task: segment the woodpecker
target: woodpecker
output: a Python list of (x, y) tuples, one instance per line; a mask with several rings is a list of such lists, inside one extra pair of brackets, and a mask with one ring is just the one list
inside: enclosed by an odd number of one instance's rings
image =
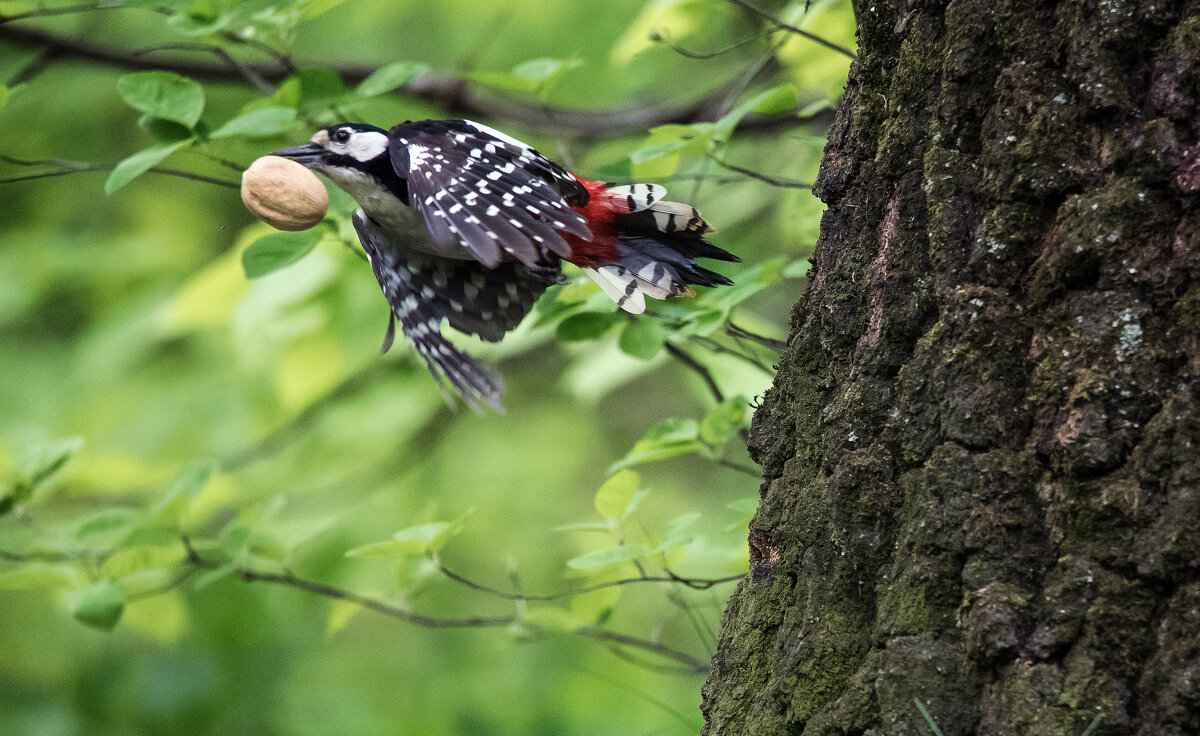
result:
[(623, 311), (643, 313), (646, 295), (658, 299), (692, 294), (690, 285), (730, 285), (730, 279), (696, 264), (696, 257), (738, 262), (738, 257), (708, 242), (704, 235), (712, 230), (693, 206), (663, 200), (665, 188), (655, 185), (613, 186), (576, 177), (529, 146), (497, 130), (465, 119), (404, 122), (388, 130), (365, 124), (340, 123), (318, 131), (308, 144), (281, 149), (271, 155), (289, 158), (326, 177), (357, 200), (352, 222), (391, 310), (383, 352), (393, 343), (396, 320), (440, 383), (443, 375), (472, 409), (479, 411), (480, 401), (500, 413), (504, 382), (441, 335), (441, 322), (488, 341), (499, 341), (508, 330), (514, 329), (549, 285), (560, 283), (563, 260), (582, 268)]

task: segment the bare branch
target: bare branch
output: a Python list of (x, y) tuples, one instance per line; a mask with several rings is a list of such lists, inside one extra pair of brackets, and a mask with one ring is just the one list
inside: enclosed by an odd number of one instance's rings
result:
[(670, 648), (658, 642), (625, 635), (595, 627), (580, 627), (574, 631), (583, 636), (610, 643), (639, 649), (657, 654), (665, 658), (680, 662), (694, 672), (700, 674), (708, 672), (709, 667), (708, 662)]
[(761, 181), (775, 187), (787, 188), (810, 189), (811, 191), (813, 185), (809, 183), (787, 178), (770, 176), (742, 167), (728, 163), (714, 156), (708, 157), (723, 168), (742, 174), (747, 177)]
[(724, 402), (724, 396), (708, 368), (668, 340), (664, 343), (664, 347), (670, 355), (695, 372), (700, 376), (718, 402)]
[(778, 350), (784, 350), (787, 346), (787, 342), (772, 338), (747, 330), (732, 322), (728, 321), (725, 329), (727, 334), (736, 338), (744, 338), (773, 349)]
[[(468, 114), (508, 121), (533, 129), (566, 131), (583, 140), (606, 139), (628, 134), (642, 133), (649, 128), (668, 123), (687, 124), (714, 119), (718, 108), (728, 95), (729, 87), (718, 88), (698, 100), (675, 105), (626, 105), (606, 110), (585, 110), (545, 105), (532, 105), (527, 101), (479, 94), (463, 79), (445, 74), (429, 73), (412, 80), (398, 91), (437, 105), (450, 114)], [(0, 25), (0, 40), (46, 51), (47, 59), (69, 58), (127, 70), (169, 70), (200, 80), (242, 83), (248, 71), (269, 84), (281, 81), (294, 72), (289, 60), (270, 63), (241, 63), (236, 70), (227, 63), (186, 59), (150, 60), (131, 51), (45, 31)], [(376, 70), (372, 65), (335, 64), (330, 67), (349, 85), (358, 84)], [(782, 124), (793, 125), (796, 118), (787, 115), (762, 117), (744, 121), (740, 130), (771, 129)]]
[[(59, 166), (55, 170), (5, 178), (0, 178), (0, 184), (13, 183), (60, 176), (89, 171), (111, 171), (118, 164), (108, 163), (84, 162), (56, 159), (31, 161), (0, 154), (0, 161), (14, 165), (27, 167), (42, 166)], [(214, 178), (179, 170), (161, 167), (152, 167), (147, 171), (236, 189), (241, 188), (239, 183)]]
[(677, 583), (698, 590), (706, 590), (716, 585), (740, 580), (745, 576), (741, 574), (714, 579), (685, 578), (671, 574), (664, 576), (645, 576), (625, 578), (589, 586), (572, 588), (549, 594), (529, 594), (518, 592), (507, 592), (486, 586), (466, 578), (439, 564), (439, 570), (449, 578), (471, 589), (508, 600), (531, 601), (550, 601), (570, 596), (588, 593), (612, 587), (646, 582)]
[(713, 58), (725, 54), (763, 37), (771, 31), (765, 31), (756, 33), (710, 52), (696, 52), (685, 49), (664, 34), (660, 33), (652, 39), (667, 45), (677, 53), (688, 58), (700, 60)]
[(784, 22), (772, 14), (751, 4), (745, 0), (726, 0), (730, 3), (759, 15), (781, 30), (785, 30), (817, 43), (825, 47), (842, 54), (852, 59), (857, 59), (856, 55), (852, 50), (832, 42), (822, 37)]
[(0, 14), (0, 25), (16, 21), (99, 10), (114, 9), (130, 7), (117, 2), (103, 2), (103, 1), (55, 8), (44, 8), (6, 16)]

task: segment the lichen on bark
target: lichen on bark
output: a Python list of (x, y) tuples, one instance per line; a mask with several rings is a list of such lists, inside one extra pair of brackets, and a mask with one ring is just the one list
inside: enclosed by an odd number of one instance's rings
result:
[(750, 448), (764, 469), (762, 501), (750, 533), (752, 573), (731, 599), (704, 694), (705, 734), (916, 734), (926, 727), (912, 699), (923, 702), (945, 734), (1079, 734), (1101, 712), (1097, 734), (1186, 734), (1200, 721), (1200, 450), (1200, 283), (1200, 3), (1174, 0), (1033, 2), (967, 0), (963, 2), (879, 2), (859, 5), (860, 46), (814, 191), (828, 204), (807, 289), (795, 309), (777, 380), (754, 419)]

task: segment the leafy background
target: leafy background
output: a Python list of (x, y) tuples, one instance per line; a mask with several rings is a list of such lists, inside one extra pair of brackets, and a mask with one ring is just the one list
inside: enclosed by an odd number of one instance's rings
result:
[[(843, 88), (849, 57), (723, 0), (564, 2), (202, 2), (0, 3), (0, 532), (0, 732), (28, 734), (281, 733), (285, 734), (694, 733), (700, 726), (699, 691), (725, 598), (746, 566), (745, 524), (754, 508), (758, 481), (741, 439), (755, 397), (763, 392), (817, 233), (821, 206), (802, 184), (815, 176), (830, 108)], [(503, 345), (464, 344), (499, 367), (508, 385), (504, 417), (451, 408), (403, 342), (380, 359), (387, 310), (346, 220), (354, 205), (334, 190), (327, 222), (300, 235), (277, 235), (244, 212), (235, 189), (239, 170), (262, 153), (306, 139), (316, 127), (347, 118), (381, 124), (466, 112), (594, 178), (660, 181), (719, 227), (715, 241), (745, 262), (720, 266), (738, 285), (655, 306), (634, 322), (573, 273)], [(850, 3), (761, 3), (766, 13), (846, 47), (854, 43)], [(138, 71), (46, 51), (46, 39), (97, 45), (165, 71)], [(495, 595), (552, 593), (640, 577), (655, 578), (542, 601)], [(180, 63), (234, 61), (226, 75), (176, 76)], [(278, 64), (282, 54), (297, 70), (267, 79), (253, 70)], [(469, 625), (432, 628), (412, 613)], [(682, 119), (660, 111), (704, 101)]]

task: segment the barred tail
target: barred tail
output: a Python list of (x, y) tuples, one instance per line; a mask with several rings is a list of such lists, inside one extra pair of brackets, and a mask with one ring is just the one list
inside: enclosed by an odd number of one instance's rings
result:
[(693, 294), (690, 285), (712, 286), (733, 284), (727, 277), (698, 265), (695, 259), (704, 258), (733, 262), (741, 261), (738, 257), (710, 243), (703, 235), (713, 230), (696, 209), (689, 205), (661, 200), (667, 191), (659, 185), (636, 184), (629, 186), (607, 188), (604, 193), (610, 200), (614, 214), (612, 220), (616, 245), (616, 258), (583, 269), (624, 311), (640, 315), (645, 309), (645, 296), (660, 299)]

